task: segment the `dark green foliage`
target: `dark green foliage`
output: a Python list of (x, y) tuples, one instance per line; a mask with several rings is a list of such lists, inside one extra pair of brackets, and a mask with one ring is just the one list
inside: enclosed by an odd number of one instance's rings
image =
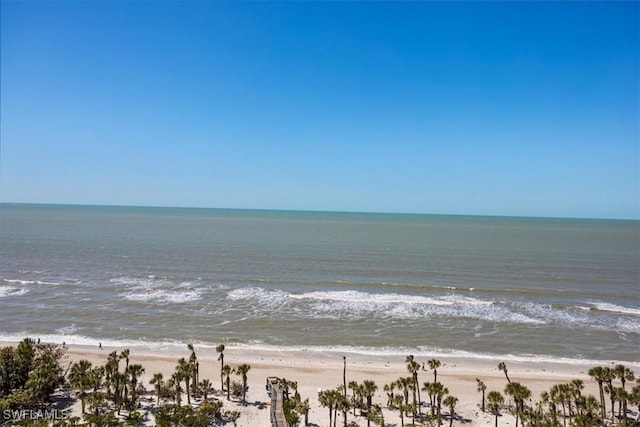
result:
[(64, 350), (55, 344), (35, 344), (33, 340), (26, 338), (16, 347), (7, 347), (0, 349), (0, 409), (23, 409), (34, 408), (47, 403), (56, 389), (64, 383), (64, 372), (62, 366), (64, 355)]
[(180, 425), (186, 427), (205, 427), (209, 425), (215, 413), (212, 407), (208, 405), (204, 405), (199, 409), (197, 410), (190, 406), (172, 405), (160, 407), (156, 413), (156, 425), (159, 427), (170, 427), (176, 425)]

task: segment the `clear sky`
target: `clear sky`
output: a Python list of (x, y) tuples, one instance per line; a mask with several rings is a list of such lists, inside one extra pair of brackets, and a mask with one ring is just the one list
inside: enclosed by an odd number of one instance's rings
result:
[(46, 1), (1, 1), (1, 113), (0, 202), (142, 205), (578, 217), (640, 218), (640, 104), (639, 33), (640, 2), (626, 2), (384, 2), (378, 2)]

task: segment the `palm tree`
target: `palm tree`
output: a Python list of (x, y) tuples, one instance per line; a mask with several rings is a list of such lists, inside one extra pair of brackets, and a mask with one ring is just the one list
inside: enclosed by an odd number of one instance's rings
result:
[(130, 351), (129, 349), (125, 349), (121, 351), (120, 355), (120, 359), (125, 359), (126, 364), (125, 368), (125, 372), (128, 368), (129, 364), (129, 359)]
[(230, 398), (230, 375), (235, 372), (229, 365), (224, 365), (222, 368), (222, 375), (226, 377), (226, 381), (227, 399), (229, 402)]
[(453, 396), (449, 395), (444, 399), (443, 403), (448, 407), (450, 412), (450, 417), (449, 415), (450, 420), (449, 427), (452, 427), (453, 422), (455, 413), (455, 407), (458, 402), (458, 398), (457, 398)]
[(310, 409), (309, 399), (305, 399), (304, 401), (299, 401), (296, 406), (296, 411), (304, 415), (305, 419), (304, 424), (306, 427), (309, 424), (308, 417)]
[(438, 382), (437, 381), (437, 368), (441, 366), (441, 362), (439, 360), (435, 359), (432, 359), (428, 361), (429, 368), (434, 371), (434, 383)]
[(392, 383), (384, 385), (383, 389), (387, 395), (387, 407), (389, 407), (392, 405), (392, 401), (394, 397), (394, 391), (396, 386), (396, 382), (392, 382)]
[(131, 387), (131, 398), (134, 403), (137, 398), (137, 390), (138, 380), (141, 375), (146, 371), (140, 364), (133, 364), (128, 367), (127, 371), (130, 377)]
[(406, 410), (409, 400), (409, 390), (413, 385), (413, 378), (411, 377), (401, 377), (397, 380), (396, 381), (396, 385), (403, 390), (404, 404), (403, 406)]
[(72, 387), (78, 390), (77, 395), (81, 401), (82, 414), (84, 414), (87, 394), (87, 389), (90, 388), (90, 380), (89, 376), (91, 371), (91, 362), (85, 359), (82, 359), (72, 365), (69, 376), (69, 381)]
[(190, 343), (186, 345), (191, 352), (191, 354), (189, 359), (189, 363), (193, 366), (193, 370), (192, 393), (195, 399), (197, 391), (197, 386), (199, 383), (199, 365), (193, 344)]
[(498, 369), (501, 371), (503, 371), (508, 382), (509, 383), (511, 382), (508, 376), (508, 371), (505, 363), (504, 362), (500, 362), (498, 365)]
[(236, 373), (241, 376), (243, 384), (242, 393), (242, 403), (246, 403), (247, 380), (247, 374), (250, 369), (251, 369), (250, 365), (246, 364), (242, 364), (236, 369)]
[(190, 404), (190, 399), (189, 386), (191, 375), (191, 366), (184, 358), (180, 358), (176, 367), (176, 371), (179, 371), (183, 380), (185, 381), (185, 391), (187, 398), (187, 403)]
[(343, 356), (343, 387), (344, 397), (346, 400), (347, 396), (347, 390), (346, 371), (346, 356)]
[(620, 380), (622, 385), (622, 389), (626, 389), (625, 388), (626, 381), (633, 381), (635, 378), (634, 372), (622, 364), (618, 364), (613, 368), (613, 372), (616, 377)]
[[(407, 363), (407, 368), (409, 372), (412, 376), (414, 382), (413, 395), (413, 404), (417, 406), (420, 413), (421, 413), (421, 405), (418, 404), (421, 402), (420, 393), (419, 395), (420, 389), (418, 379), (418, 372), (420, 369), (420, 364), (414, 360), (414, 355), (410, 355), (406, 357), (405, 363)], [(416, 392), (417, 394), (417, 400), (416, 397)]]
[(405, 407), (405, 403), (404, 399), (402, 395), (395, 395), (391, 400), (391, 405), (389, 405), (389, 409), (398, 409), (401, 420), (401, 427), (404, 427), (404, 413), (406, 409)]
[(223, 344), (219, 344), (216, 348), (216, 352), (220, 354), (218, 358), (221, 362), (220, 376), (221, 382), (221, 390), (224, 390), (224, 380), (223, 382), (224, 374), (223, 369), (225, 365), (224, 364), (224, 355), (225, 345)]
[[(125, 366), (125, 372), (127, 372), (129, 365), (129, 359), (130, 351), (129, 349), (125, 349), (123, 350), (122, 350), (119, 357), (121, 360), (124, 359), (126, 363)], [(124, 388), (124, 393), (125, 397), (128, 393), (127, 392), (127, 385), (125, 381)]]
[(157, 404), (155, 405), (159, 405), (159, 401), (161, 393), (162, 393), (163, 381), (163, 374), (161, 373), (155, 373), (150, 381), (150, 384), (153, 385), (157, 396)]
[(332, 425), (334, 409), (337, 405), (338, 399), (342, 394), (334, 390), (324, 390), (319, 393), (318, 398), (321, 406), (329, 408), (329, 427), (333, 426)]
[(208, 394), (212, 387), (210, 380), (206, 378), (199, 382), (200, 391), (201, 389), (205, 401), (207, 400)]
[(443, 397), (449, 393), (449, 391), (444, 385), (439, 382), (431, 384), (433, 394), (434, 398), (437, 403), (437, 411), (438, 425), (441, 425), (442, 421), (441, 406)]
[(171, 390), (172, 388), (172, 393), (177, 406), (181, 406), (181, 392), (183, 391), (181, 387), (181, 383), (184, 379), (183, 374), (181, 370), (176, 369), (176, 370), (168, 381), (168, 385)]
[(605, 367), (598, 366), (590, 369), (587, 374), (597, 381), (599, 390), (600, 397), (601, 413), (601, 421), (603, 424), (606, 417), (606, 410), (604, 390), (603, 384), (607, 376)]
[[(363, 395), (366, 399), (366, 404), (367, 414), (371, 411), (372, 403), (372, 398), (374, 394), (378, 388), (374, 381), (368, 380), (364, 380), (362, 388)], [(367, 416), (367, 425), (369, 426), (370, 417)]]
[(515, 426), (518, 427), (518, 422), (520, 415), (523, 411), (524, 407), (524, 400), (528, 399), (531, 395), (531, 391), (527, 387), (520, 384), (516, 382), (515, 383), (509, 382), (505, 388), (505, 394), (510, 395), (513, 399), (515, 403), (516, 407), (516, 421)]
[(495, 416), (495, 427), (498, 427), (498, 417), (500, 414), (500, 408), (504, 401), (504, 399), (501, 393), (497, 391), (490, 391), (487, 396), (487, 401), (490, 412)]
[(478, 378), (476, 378), (477, 384), (477, 391), (482, 393), (482, 398), (481, 409), (484, 413), (485, 411), (485, 392), (487, 388), (486, 384)]

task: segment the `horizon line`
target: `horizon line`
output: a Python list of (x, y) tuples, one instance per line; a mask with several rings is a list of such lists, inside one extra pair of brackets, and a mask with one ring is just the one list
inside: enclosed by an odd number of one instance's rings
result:
[(312, 213), (340, 214), (385, 215), (428, 216), (455, 217), (503, 218), (539, 219), (558, 220), (584, 220), (621, 221), (640, 222), (640, 218), (616, 217), (588, 217), (566, 216), (555, 216), (551, 215), (547, 216), (521, 215), (494, 214), (452, 213), (416, 212), (376, 211), (360, 211), (313, 209), (258, 208), (216, 207), (192, 206), (183, 206), (175, 205), (171, 206), (153, 205), (100, 204), (82, 203), (38, 202), (16, 202), (0, 201), (0, 205), (18, 205), (72, 207), (83, 207), (128, 208), (167, 209), (202, 210), (252, 211), (277, 212)]

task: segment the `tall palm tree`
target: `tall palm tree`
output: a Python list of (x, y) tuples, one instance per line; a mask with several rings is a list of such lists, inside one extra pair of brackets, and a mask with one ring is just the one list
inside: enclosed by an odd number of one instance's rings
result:
[(404, 404), (403, 406), (406, 410), (409, 400), (409, 391), (410, 389), (413, 385), (413, 378), (411, 377), (401, 377), (396, 380), (397, 387), (403, 390)]
[(434, 371), (434, 383), (438, 382), (437, 381), (437, 367), (438, 369), (441, 365), (441, 363), (439, 360), (435, 359), (432, 359), (428, 361), (428, 365), (430, 369)]
[(441, 382), (431, 383), (432, 392), (434, 396), (434, 399), (437, 403), (437, 413), (438, 425), (442, 425), (442, 416), (441, 411), (442, 401), (443, 397), (449, 393), (449, 391)]
[(500, 362), (498, 365), (498, 370), (503, 371), (508, 382), (509, 383), (511, 383), (511, 381), (508, 376), (508, 371), (505, 363), (504, 362)]
[(91, 384), (90, 380), (91, 362), (85, 359), (82, 359), (71, 366), (69, 377), (70, 385), (75, 389), (77, 389), (77, 395), (81, 402), (82, 414), (84, 414), (87, 394), (87, 390), (89, 389)]
[(613, 374), (620, 380), (622, 385), (622, 389), (626, 389), (625, 388), (626, 381), (632, 381), (635, 379), (635, 375), (633, 371), (627, 367), (621, 364), (617, 364), (613, 369)]
[(343, 387), (344, 397), (346, 400), (347, 396), (347, 390), (346, 371), (346, 356), (343, 356)]
[(498, 427), (498, 417), (500, 414), (500, 407), (504, 402), (504, 398), (500, 392), (496, 391), (490, 391), (487, 396), (487, 401), (490, 412), (495, 416), (495, 427)]
[(130, 378), (131, 388), (130, 392), (131, 394), (131, 399), (134, 403), (137, 399), (137, 392), (138, 380), (145, 371), (141, 364), (133, 364), (128, 367), (127, 371)]
[(335, 390), (322, 390), (318, 396), (319, 402), (323, 407), (327, 407), (329, 410), (329, 427), (331, 427), (333, 419), (334, 409), (337, 405), (338, 399), (341, 394)]
[[(374, 394), (378, 388), (374, 381), (369, 380), (365, 380), (362, 387), (363, 395), (366, 399), (366, 403), (367, 415), (371, 411), (372, 405), (372, 399)], [(367, 422), (368, 420), (368, 426), (370, 420), (368, 416)]]
[(155, 373), (150, 381), (150, 384), (153, 385), (157, 396), (157, 401), (156, 405), (159, 405), (159, 401), (161, 393), (162, 393), (163, 381), (163, 374), (161, 373)]
[(401, 427), (404, 427), (404, 414), (406, 409), (405, 407), (405, 403), (404, 399), (402, 395), (394, 395), (392, 399), (391, 400), (391, 404), (388, 409), (397, 409), (399, 412), (400, 417), (401, 421)]
[(396, 382), (391, 382), (393, 383), (385, 384), (383, 388), (383, 389), (387, 395), (387, 405), (385, 406), (389, 407), (392, 405), (392, 401), (394, 397), (394, 391), (396, 386)]
[(601, 411), (601, 421), (603, 424), (606, 417), (606, 410), (604, 388), (604, 383), (607, 376), (605, 367), (598, 366), (590, 369), (587, 374), (597, 381), (599, 390)]
[(193, 366), (193, 370), (192, 393), (195, 399), (197, 391), (197, 386), (199, 383), (199, 365), (193, 344), (189, 343), (187, 347), (191, 352), (189, 362)]
[(192, 370), (191, 366), (184, 358), (180, 358), (176, 367), (176, 371), (180, 372), (183, 380), (185, 381), (185, 391), (187, 398), (187, 403), (190, 404), (190, 398), (189, 387), (190, 379), (192, 375)]
[(130, 350), (129, 349), (125, 349), (121, 351), (120, 355), (120, 359), (124, 359), (126, 363), (125, 370), (125, 371), (128, 369), (129, 363)]
[(172, 375), (168, 382), (169, 387), (172, 389), (172, 393), (177, 406), (181, 406), (181, 392), (183, 391), (181, 387), (181, 383), (184, 379), (182, 371), (177, 369)]
[[(405, 363), (407, 363), (407, 368), (409, 372), (412, 376), (414, 382), (413, 395), (413, 404), (417, 406), (419, 413), (421, 413), (421, 408), (420, 401), (421, 403), (420, 393), (420, 389), (418, 379), (418, 372), (420, 369), (420, 363), (416, 362), (413, 355), (410, 355), (406, 357)], [(417, 398), (415, 397), (417, 393)]]
[(525, 386), (519, 383), (515, 382), (509, 382), (505, 388), (505, 394), (510, 395), (513, 399), (515, 403), (516, 407), (516, 421), (515, 426), (518, 427), (518, 421), (523, 411), (524, 407), (524, 400), (528, 399), (531, 395), (531, 391)]
[(235, 372), (229, 365), (224, 365), (222, 368), (222, 373), (225, 378), (226, 376), (226, 383), (227, 399), (229, 402), (230, 398), (230, 375)]
[(485, 412), (485, 392), (487, 388), (486, 384), (478, 378), (476, 378), (477, 384), (477, 391), (482, 393), (482, 399), (481, 408), (482, 412)]
[(224, 382), (223, 380), (224, 376), (223, 369), (225, 365), (224, 364), (224, 355), (225, 345), (223, 344), (219, 344), (216, 348), (216, 352), (220, 354), (219, 355), (218, 359), (221, 363), (220, 368), (221, 390), (224, 390)]
[(306, 426), (308, 426), (309, 422), (308, 418), (310, 409), (309, 399), (305, 399), (304, 401), (299, 401), (296, 406), (296, 411), (304, 415), (305, 419), (304, 424)]
[(443, 402), (449, 409), (450, 413), (449, 417), (450, 419), (449, 427), (452, 427), (453, 422), (455, 413), (455, 407), (458, 402), (458, 398), (455, 397), (451, 395), (447, 395)]
[(236, 373), (241, 376), (243, 384), (242, 393), (242, 404), (246, 403), (247, 378), (247, 374), (251, 368), (250, 365), (246, 364), (242, 364), (236, 369)]

